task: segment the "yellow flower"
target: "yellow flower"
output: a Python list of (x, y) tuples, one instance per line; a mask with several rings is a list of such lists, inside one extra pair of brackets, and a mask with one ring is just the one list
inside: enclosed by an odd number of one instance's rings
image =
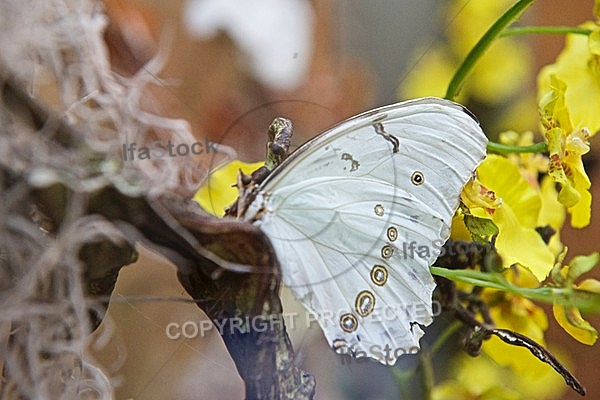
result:
[[(545, 398), (551, 394), (556, 394), (555, 390), (563, 386), (560, 376), (554, 373), (553, 369), (532, 356), (527, 349), (516, 346), (510, 346), (493, 335), (490, 340), (484, 341), (482, 348), (482, 357), (488, 357), (500, 366), (509, 367), (518, 382), (519, 392), (523, 398)], [(490, 314), (496, 326), (523, 334), (541, 345), (545, 345), (544, 334), (548, 326), (547, 317), (543, 309), (524, 297), (494, 290), (487, 290), (484, 295), (485, 302), (491, 305)], [(539, 287), (538, 279), (529, 271), (521, 267), (515, 267), (505, 272), (505, 278), (517, 286), (525, 288)], [(529, 394), (525, 396), (522, 390), (530, 390)], [(547, 385), (554, 386), (550, 391)], [(520, 386), (519, 382), (528, 382)]]
[[(552, 276), (554, 283), (561, 287), (568, 288), (572, 287), (576, 290), (584, 291), (592, 293), (600, 293), (600, 281), (593, 279), (587, 279), (578, 284), (573, 284), (580, 276), (594, 268), (597, 264), (600, 258), (597, 252), (589, 256), (581, 256), (575, 257), (571, 260), (570, 265), (561, 266), (559, 261), (555, 267)], [(564, 305), (555, 302), (553, 305), (553, 311), (555, 318), (564, 330), (581, 343), (592, 345), (596, 342), (598, 335), (597, 330), (582, 317), (580, 311), (576, 306)], [(566, 251), (561, 255), (561, 259), (565, 256)]]
[(540, 194), (542, 202), (537, 225), (540, 227), (551, 226), (556, 232), (550, 239), (548, 246), (554, 255), (556, 256), (562, 251), (564, 247), (560, 239), (560, 232), (564, 224), (566, 217), (566, 211), (563, 205), (558, 200), (554, 182), (551, 177), (545, 176), (542, 180), (540, 187)]
[(463, 1), (455, 0), (450, 2), (447, 10), (445, 13), (446, 19), (445, 23), (448, 27), (448, 35), (455, 40), (454, 46), (458, 48), (460, 53), (465, 54), (469, 51), (482, 35), (495, 21), (513, 2), (512, 0), (482, 1), (475, 1), (467, 4)]
[(244, 174), (250, 174), (262, 166), (264, 162), (250, 164), (235, 160), (213, 171), (203, 186), (195, 193), (194, 200), (200, 204), (206, 211), (218, 216), (224, 216), (224, 209), (235, 201), (238, 195), (238, 189), (233, 185), (236, 183), (238, 171), (241, 169)]
[[(560, 240), (560, 231), (563, 227), (566, 215), (565, 207), (556, 199), (558, 195), (553, 180), (547, 176), (542, 177), (541, 184), (538, 183), (540, 173), (546, 173), (548, 168), (548, 158), (542, 154), (536, 153), (524, 153), (522, 154), (510, 154), (506, 157), (519, 166), (521, 175), (525, 178), (529, 185), (538, 191), (541, 199), (541, 205), (536, 226), (541, 227), (549, 226), (555, 230), (555, 234), (550, 239), (548, 245), (554, 255), (558, 255), (563, 249), (563, 245)], [(500, 134), (499, 139), (502, 144), (514, 146), (528, 146), (534, 144), (534, 136), (532, 132), (526, 132), (522, 134), (512, 131), (508, 131)]]
[[(487, 290), (484, 294), (487, 303), (493, 305), (490, 309), (490, 314), (497, 327), (520, 333), (544, 345), (544, 332), (548, 326), (547, 317), (543, 309), (524, 297), (494, 290)], [(523, 364), (525, 358), (531, 358), (530, 354), (522, 349), (514, 346), (508, 346), (500, 340), (492, 340), (484, 342), (483, 351), (501, 365), (510, 366), (518, 373), (530, 367)], [(516, 267), (508, 270), (504, 275), (507, 280), (520, 287), (539, 287), (538, 279), (527, 270), (521, 267)]]
[(545, 278), (554, 264), (554, 255), (536, 230), (542, 204), (541, 193), (530, 185), (521, 175), (518, 167), (511, 161), (503, 157), (495, 155), (488, 155), (477, 170), (478, 177), (482, 184), (494, 192), (496, 196), (502, 199), (502, 204), (491, 216), (483, 209), (470, 209), (474, 215), (484, 218), (491, 218), (500, 231), (495, 243), (498, 251), (507, 266), (517, 263), (529, 269), (540, 282)]
[(468, 181), (461, 193), (461, 200), (465, 206), (470, 209), (483, 208), (489, 215), (493, 215), (496, 209), (502, 205), (502, 199), (496, 197), (496, 194), (491, 190), (487, 188), (476, 178)]
[(584, 28), (594, 30), (589, 36), (574, 34), (567, 35), (565, 48), (554, 63), (543, 68), (538, 76), (538, 98), (542, 99), (549, 93), (555, 90), (552, 76), (556, 76), (568, 89), (564, 94), (566, 106), (570, 113), (572, 121), (576, 127), (587, 126), (594, 135), (600, 128), (600, 26), (591, 22), (580, 25)]
[[(561, 398), (566, 389), (561, 377), (549, 367), (535, 368), (533, 373), (529, 373), (526, 379), (508, 368), (501, 366), (487, 355), (483, 354), (475, 359), (465, 355), (461, 355), (454, 360), (453, 364), (448, 369), (452, 374), (451, 378), (433, 387), (431, 399), (436, 400), (501, 400), (540, 399), (549, 400)], [(538, 364), (545, 365), (530, 355), (527, 359), (531, 359)], [(526, 349), (520, 349), (528, 353)]]
[[(437, 44), (430, 49), (426, 46), (418, 49), (415, 53), (414, 69), (403, 81), (399, 91), (399, 98), (410, 98), (428, 96), (444, 96), (448, 85), (456, 69), (465, 58), (468, 53), (493, 22), (512, 4), (513, 0), (471, 2), (466, 5), (464, 1), (451, 1), (443, 12), (446, 19), (447, 31), (447, 40)], [(469, 98), (474, 98), (481, 102), (497, 104), (505, 101), (524, 89), (523, 82), (530, 78), (532, 64), (531, 53), (521, 38), (509, 37), (496, 42), (480, 59), (455, 101), (466, 103)]]
[(588, 142), (589, 132), (587, 128), (574, 129), (570, 116), (570, 112), (566, 105), (565, 95), (567, 88), (566, 84), (556, 75), (550, 75), (550, 89), (540, 100), (540, 106), (542, 118), (542, 123), (545, 129), (545, 136), (548, 143), (548, 150), (550, 159), (548, 171), (553, 180), (562, 186), (557, 199), (567, 208), (572, 217), (571, 225), (578, 228), (584, 227), (589, 224), (591, 216), (591, 202), (592, 198), (589, 190), (591, 183), (585, 171), (581, 157), (590, 150)]
[[(489, 104), (501, 104), (522, 90), (524, 83), (530, 79), (532, 61), (530, 55), (532, 51), (525, 46), (513, 39), (504, 39), (495, 43), (482, 57), (474, 68), (472, 74), (465, 83), (465, 88), (474, 99)], [(510, 53), (510, 57), (505, 56)]]
[[(523, 90), (523, 82), (530, 78), (532, 62), (531, 52), (522, 38), (510, 37), (495, 42), (478, 61), (463, 89), (470, 97), (489, 104), (499, 104)], [(456, 60), (462, 61), (476, 43), (495, 20), (513, 4), (512, 0), (470, 2), (466, 6), (464, 1), (452, 1), (446, 14), (448, 29), (449, 45)], [(505, 56), (510, 53), (510, 57)]]
[(562, 328), (574, 338), (583, 344), (592, 345), (598, 340), (598, 332), (591, 324), (582, 317), (580, 311), (575, 307), (565, 307), (558, 304), (553, 304), (553, 313), (556, 320)]
[[(409, 64), (417, 66), (416, 70), (406, 76), (399, 87), (398, 96), (403, 99), (415, 98), (431, 96), (440, 97), (444, 97), (448, 86), (458, 64), (448, 52), (446, 48), (438, 45), (431, 48), (425, 47), (421, 47), (414, 53), (418, 56)], [(455, 100), (461, 101), (460, 98)]]
[[(510, 154), (506, 157), (519, 166), (522, 175), (532, 187), (538, 187), (538, 177), (540, 172), (547, 172), (548, 160), (544, 155), (537, 153), (524, 153), (520, 154)], [(529, 146), (534, 144), (534, 134), (530, 131), (525, 132), (521, 135), (514, 131), (500, 132), (499, 139), (500, 143), (513, 146)]]

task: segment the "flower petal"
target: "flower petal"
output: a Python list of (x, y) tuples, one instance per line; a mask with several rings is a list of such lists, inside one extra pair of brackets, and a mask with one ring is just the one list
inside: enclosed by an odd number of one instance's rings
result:
[[(554, 255), (535, 229), (538, 225), (538, 218), (541, 208), (541, 197), (539, 191), (531, 187), (521, 175), (518, 167), (509, 160), (503, 157), (489, 154), (476, 171), (483, 185), (495, 192), (498, 197), (502, 198), (502, 206), (496, 209), (491, 219), (498, 227), (500, 232), (496, 240), (496, 247), (506, 266), (516, 263), (523, 265), (531, 271), (539, 281), (543, 280), (548, 274), (554, 264)], [(475, 215), (482, 217), (489, 217), (489, 215), (474, 212)]]
[(244, 174), (250, 174), (262, 166), (264, 162), (250, 164), (235, 160), (211, 172), (207, 182), (195, 193), (194, 200), (200, 204), (206, 211), (218, 216), (224, 215), (224, 209), (233, 203), (237, 197), (238, 193), (238, 189), (234, 185), (236, 182), (238, 171), (241, 169)]
[(495, 155), (488, 155), (480, 165), (477, 170), (478, 177), (480, 182), (495, 193), (496, 197), (501, 198), (503, 204), (499, 209), (503, 208), (505, 203), (511, 207), (520, 224), (526, 227), (535, 228), (541, 206), (541, 199), (538, 192), (528, 184), (528, 183), (521, 175), (518, 167), (512, 162), (504, 157)]
[(500, 231), (496, 241), (496, 247), (506, 266), (518, 263), (530, 270), (535, 276), (540, 281), (544, 280), (552, 268), (554, 261), (554, 255), (535, 229), (522, 227), (509, 205), (504, 205), (494, 213), (493, 219)]
[[(598, 49), (598, 25), (592, 22), (587, 22), (580, 27), (590, 29), (596, 31), (589, 36), (569, 33), (566, 38), (566, 45), (554, 64), (548, 65), (541, 70), (538, 76), (538, 98), (542, 99), (552, 88), (551, 77), (555, 75), (566, 84), (565, 103), (570, 113), (572, 122), (575, 127), (587, 126), (593, 134), (600, 130), (600, 78), (600, 55), (592, 53)], [(563, 126), (566, 131), (571, 131), (567, 127)]]
[(598, 337), (598, 333), (595, 328), (582, 318), (578, 309), (574, 307), (565, 307), (554, 303), (553, 308), (553, 312), (556, 320), (562, 328), (574, 338), (580, 342), (589, 345), (593, 345), (596, 341)]

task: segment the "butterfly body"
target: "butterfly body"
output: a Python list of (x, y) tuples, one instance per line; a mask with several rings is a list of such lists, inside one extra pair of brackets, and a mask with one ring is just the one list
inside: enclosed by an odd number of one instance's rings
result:
[(320, 324), (331, 347), (338, 352), (373, 358), (385, 364), (394, 364), (399, 355), (418, 350), (423, 327), (432, 321), (431, 297), (435, 284), (429, 269), (449, 235), (452, 217), (458, 205), (460, 192), (485, 154), (486, 139), (477, 122), (462, 106), (442, 99), (426, 98), (383, 107), (347, 120), (307, 142), (288, 157), (261, 184), (244, 217), (253, 222), (269, 237), (280, 263), (283, 281)]

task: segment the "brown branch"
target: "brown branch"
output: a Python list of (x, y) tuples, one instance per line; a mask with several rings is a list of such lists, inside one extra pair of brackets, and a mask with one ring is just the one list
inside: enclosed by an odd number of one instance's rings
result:
[[(265, 236), (254, 226), (231, 219), (214, 219), (207, 223), (207, 218), (195, 202), (165, 202), (174, 218), (206, 246), (223, 258), (233, 263), (253, 265), (258, 273), (246, 274), (234, 272), (215, 265), (209, 260), (203, 259), (197, 268), (179, 268), (178, 273), (179, 280), (192, 297), (199, 300), (198, 305), (219, 327), (224, 341), (237, 366), (238, 371), (246, 383), (246, 395), (248, 399), (312, 399), (315, 391), (314, 378), (297, 367), (294, 362), (294, 353), (285, 328), (279, 296), (280, 281), (278, 276), (274, 251)], [(206, 275), (209, 270), (212, 276), (221, 275), (217, 280)], [(241, 226), (246, 231), (243, 237), (238, 230)], [(215, 241), (216, 236), (222, 239)]]

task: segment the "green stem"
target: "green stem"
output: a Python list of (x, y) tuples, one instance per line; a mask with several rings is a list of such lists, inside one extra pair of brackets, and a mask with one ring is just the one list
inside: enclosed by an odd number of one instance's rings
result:
[(454, 333), (464, 325), (460, 321), (455, 321), (445, 329), (436, 339), (430, 348), (430, 354), (435, 355), (443, 345)]
[(414, 377), (418, 369), (415, 367), (408, 370), (402, 370), (396, 366), (395, 368), (391, 368), (392, 375), (394, 376), (395, 380), (400, 392), (402, 399), (407, 399), (411, 398), (411, 394), (409, 390), (410, 384)]
[(535, 288), (525, 288), (513, 285), (509, 282), (499, 273), (491, 273), (473, 270), (453, 270), (431, 266), (430, 270), (432, 274), (444, 277), (453, 281), (457, 281), (487, 288), (495, 289), (525, 297), (534, 300), (545, 302), (551, 304), (556, 303), (564, 306), (575, 307), (579, 309), (583, 312), (596, 313), (600, 313), (600, 294), (570, 287), (565, 288), (544, 286)]
[(535, 0), (519, 0), (511, 7), (493, 24), (472, 49), (456, 72), (448, 87), (445, 98), (451, 100), (456, 97), (464, 81), (473, 68), (476, 63), (493, 42), (504, 30), (508, 26), (516, 20)]
[(542, 153), (547, 152), (547, 142), (542, 142), (536, 143), (532, 145), (526, 146), (517, 146), (507, 145), (499, 143), (493, 142), (488, 142), (487, 146), (487, 150), (490, 152), (503, 154), (520, 153)]
[(420, 354), (421, 366), (423, 377), (422, 383), (423, 385), (424, 399), (431, 400), (432, 396), (431, 395), (435, 380), (434, 375), (433, 367), (432, 354), (424, 349)]
[(514, 27), (505, 29), (499, 36), (504, 37), (517, 35), (540, 34), (557, 34), (561, 35), (568, 34), (573, 34), (588, 35), (593, 31), (590, 29), (580, 28), (576, 27), (564, 26), (527, 26), (523, 27)]

